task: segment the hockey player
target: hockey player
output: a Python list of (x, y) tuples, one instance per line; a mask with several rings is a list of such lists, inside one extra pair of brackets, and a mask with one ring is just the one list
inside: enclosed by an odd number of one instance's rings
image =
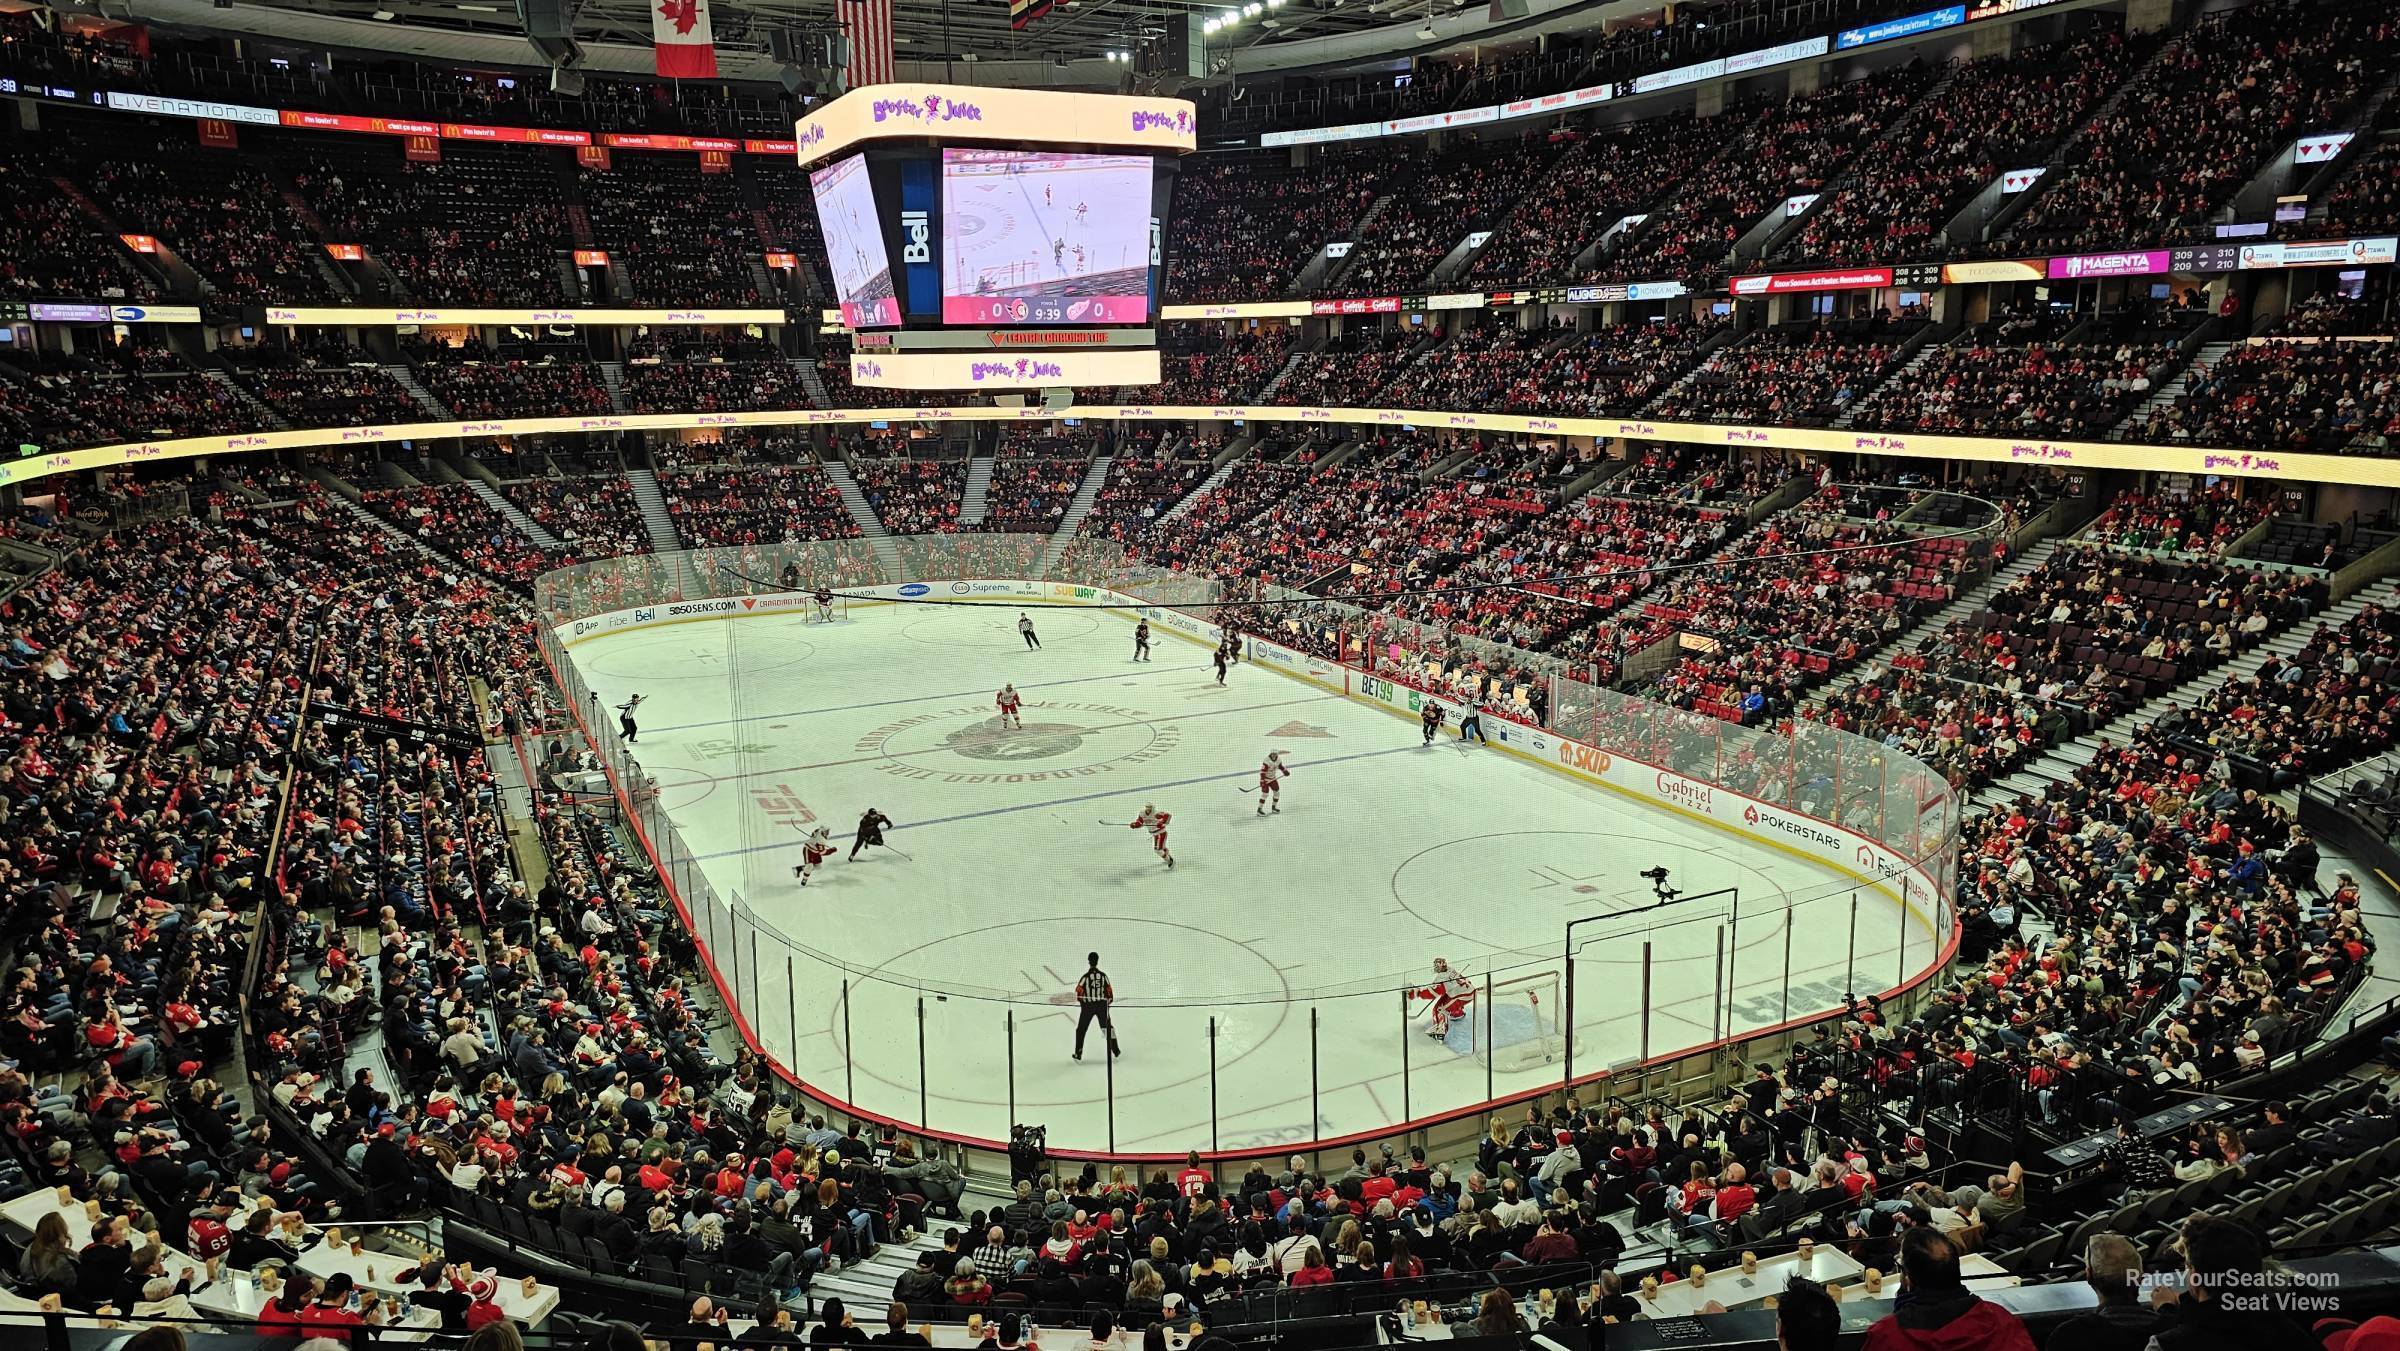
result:
[(1428, 699), (1421, 713), (1423, 732), (1423, 744), (1430, 746), (1443, 724), (1446, 714), (1445, 708), (1437, 701)]
[(1231, 661), (1227, 645), (1221, 643), (1216, 649), (1213, 655), (1217, 684), (1221, 686), (1225, 685), (1227, 671)]
[(803, 846), (803, 862), (792, 870), (803, 886), (807, 886), (817, 868), (837, 851), (826, 827), (820, 824), (805, 840)]
[(1134, 662), (1149, 662), (1151, 658), (1151, 632), (1146, 619), (1138, 621), (1134, 636)]
[(1010, 682), (997, 693), (996, 702), (1003, 727), (1014, 726), (1021, 731), (1023, 725), (1021, 718), (1021, 697)]
[(1170, 814), (1159, 810), (1152, 804), (1146, 804), (1141, 812), (1130, 825), (1137, 830), (1148, 829), (1156, 854), (1171, 868), (1175, 866), (1175, 861), (1168, 847), (1168, 827), (1171, 819)]
[(831, 622), (833, 616), (832, 605), (835, 595), (828, 587), (820, 586), (814, 593), (820, 622)]
[(1258, 784), (1260, 796), (1257, 814), (1280, 813), (1280, 781), (1291, 773), (1282, 762), (1282, 751), (1270, 751), (1260, 768)]
[(1427, 1035), (1437, 1039), (1445, 1037), (1449, 1023), (1463, 1016), (1476, 991), (1473, 981), (1462, 974), (1452, 972), (1445, 958), (1437, 957), (1433, 964), (1433, 982), (1418, 992), (1418, 997), (1430, 1002), (1433, 1014)]
[(886, 844), (883, 832), (893, 824), (892, 819), (871, 806), (860, 818), (849, 859), (855, 860), (860, 850), (869, 846), (882, 846)]

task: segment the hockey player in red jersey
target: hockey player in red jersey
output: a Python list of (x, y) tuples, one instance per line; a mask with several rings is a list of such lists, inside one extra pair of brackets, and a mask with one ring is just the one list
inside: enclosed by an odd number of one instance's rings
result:
[(1258, 814), (1280, 813), (1280, 781), (1291, 772), (1282, 764), (1282, 751), (1274, 751), (1269, 753), (1260, 768), (1258, 783), (1259, 795)]
[(807, 886), (816, 869), (837, 851), (831, 841), (828, 828), (820, 825), (803, 842), (803, 862), (792, 870), (803, 886)]
[(1004, 728), (1012, 726), (1022, 730), (1021, 709), (1022, 700), (1011, 684), (1005, 684), (996, 696), (996, 702)]
[(1476, 991), (1473, 981), (1462, 974), (1453, 972), (1444, 958), (1436, 957), (1432, 984), (1418, 991), (1418, 998), (1429, 1001), (1432, 1009), (1432, 1020), (1427, 1034), (1437, 1039), (1445, 1037), (1450, 1022), (1463, 1016)]
[(1149, 831), (1154, 849), (1160, 858), (1171, 868), (1175, 865), (1175, 860), (1168, 847), (1168, 827), (1171, 819), (1170, 814), (1159, 810), (1152, 804), (1146, 804), (1131, 825), (1135, 830), (1145, 829)]

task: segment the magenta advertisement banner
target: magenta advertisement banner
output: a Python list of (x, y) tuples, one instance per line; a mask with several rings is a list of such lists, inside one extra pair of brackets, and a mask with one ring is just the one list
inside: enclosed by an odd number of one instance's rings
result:
[(2055, 257), (2048, 260), (2048, 278), (2053, 279), (2081, 279), (2163, 273), (2169, 269), (2170, 253), (2165, 250), (2136, 251)]

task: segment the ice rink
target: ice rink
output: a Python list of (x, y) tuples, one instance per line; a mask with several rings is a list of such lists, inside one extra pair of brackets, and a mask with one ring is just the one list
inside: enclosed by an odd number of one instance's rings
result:
[[(1026, 650), (1011, 606), (858, 606), (832, 624), (788, 614), (682, 622), (582, 639), (570, 657), (609, 707), (643, 693), (636, 754), (715, 889), (739, 897), (771, 933), (712, 944), (763, 1044), (817, 1090), (874, 1112), (952, 1132), (1003, 1139), (1012, 1119), (1049, 1124), (1052, 1147), (1103, 1148), (1111, 1142), (1111, 1078), (1097, 1030), (1081, 1064), (1069, 1059), (1076, 1014), (1069, 992), (1091, 949), (1114, 980), (1122, 1055), (1112, 1070), (1115, 1149), (1247, 1148), (1362, 1131), (1558, 1081), (1558, 1062), (1497, 1069), (1426, 1035), (1403, 994), (1440, 955), (1468, 974), (1508, 982), (1503, 1007), (1551, 1003), (1567, 920), (1648, 906), (1643, 870), (1663, 865), (1686, 894), (1738, 887), (1739, 915), (1709, 900), (1580, 928), (1573, 1034), (1579, 1076), (1641, 1054), (1661, 1054), (1834, 1005), (1846, 989), (1883, 990), (1933, 957), (1928, 929), (1887, 895), (1797, 857), (1445, 733), (1429, 748), (1413, 722), (1294, 677), (1244, 664), (1218, 685), (1206, 648), (1160, 630), (1150, 664), (1132, 661), (1132, 617), (1098, 609), (1035, 609), (1042, 650)], [(792, 875), (803, 833), (825, 823), (843, 848), (804, 891)], [(1279, 815), (1256, 815), (1256, 766), (1274, 748), (1293, 767)], [(1173, 870), (1128, 825), (1146, 802), (1172, 813)], [(888, 848), (846, 858), (859, 813), (875, 806), (895, 820)], [(992, 696), (1007, 681), (1024, 695), (1023, 731), (1000, 729)], [(1643, 938), (1653, 943), (1649, 1011), (1642, 1014)]]

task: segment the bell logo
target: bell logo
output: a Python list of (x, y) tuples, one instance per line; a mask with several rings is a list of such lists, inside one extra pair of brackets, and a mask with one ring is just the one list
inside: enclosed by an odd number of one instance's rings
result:
[(929, 217), (925, 210), (903, 210), (900, 218), (905, 240), (903, 251), (903, 263), (919, 264), (929, 263), (931, 259)]

